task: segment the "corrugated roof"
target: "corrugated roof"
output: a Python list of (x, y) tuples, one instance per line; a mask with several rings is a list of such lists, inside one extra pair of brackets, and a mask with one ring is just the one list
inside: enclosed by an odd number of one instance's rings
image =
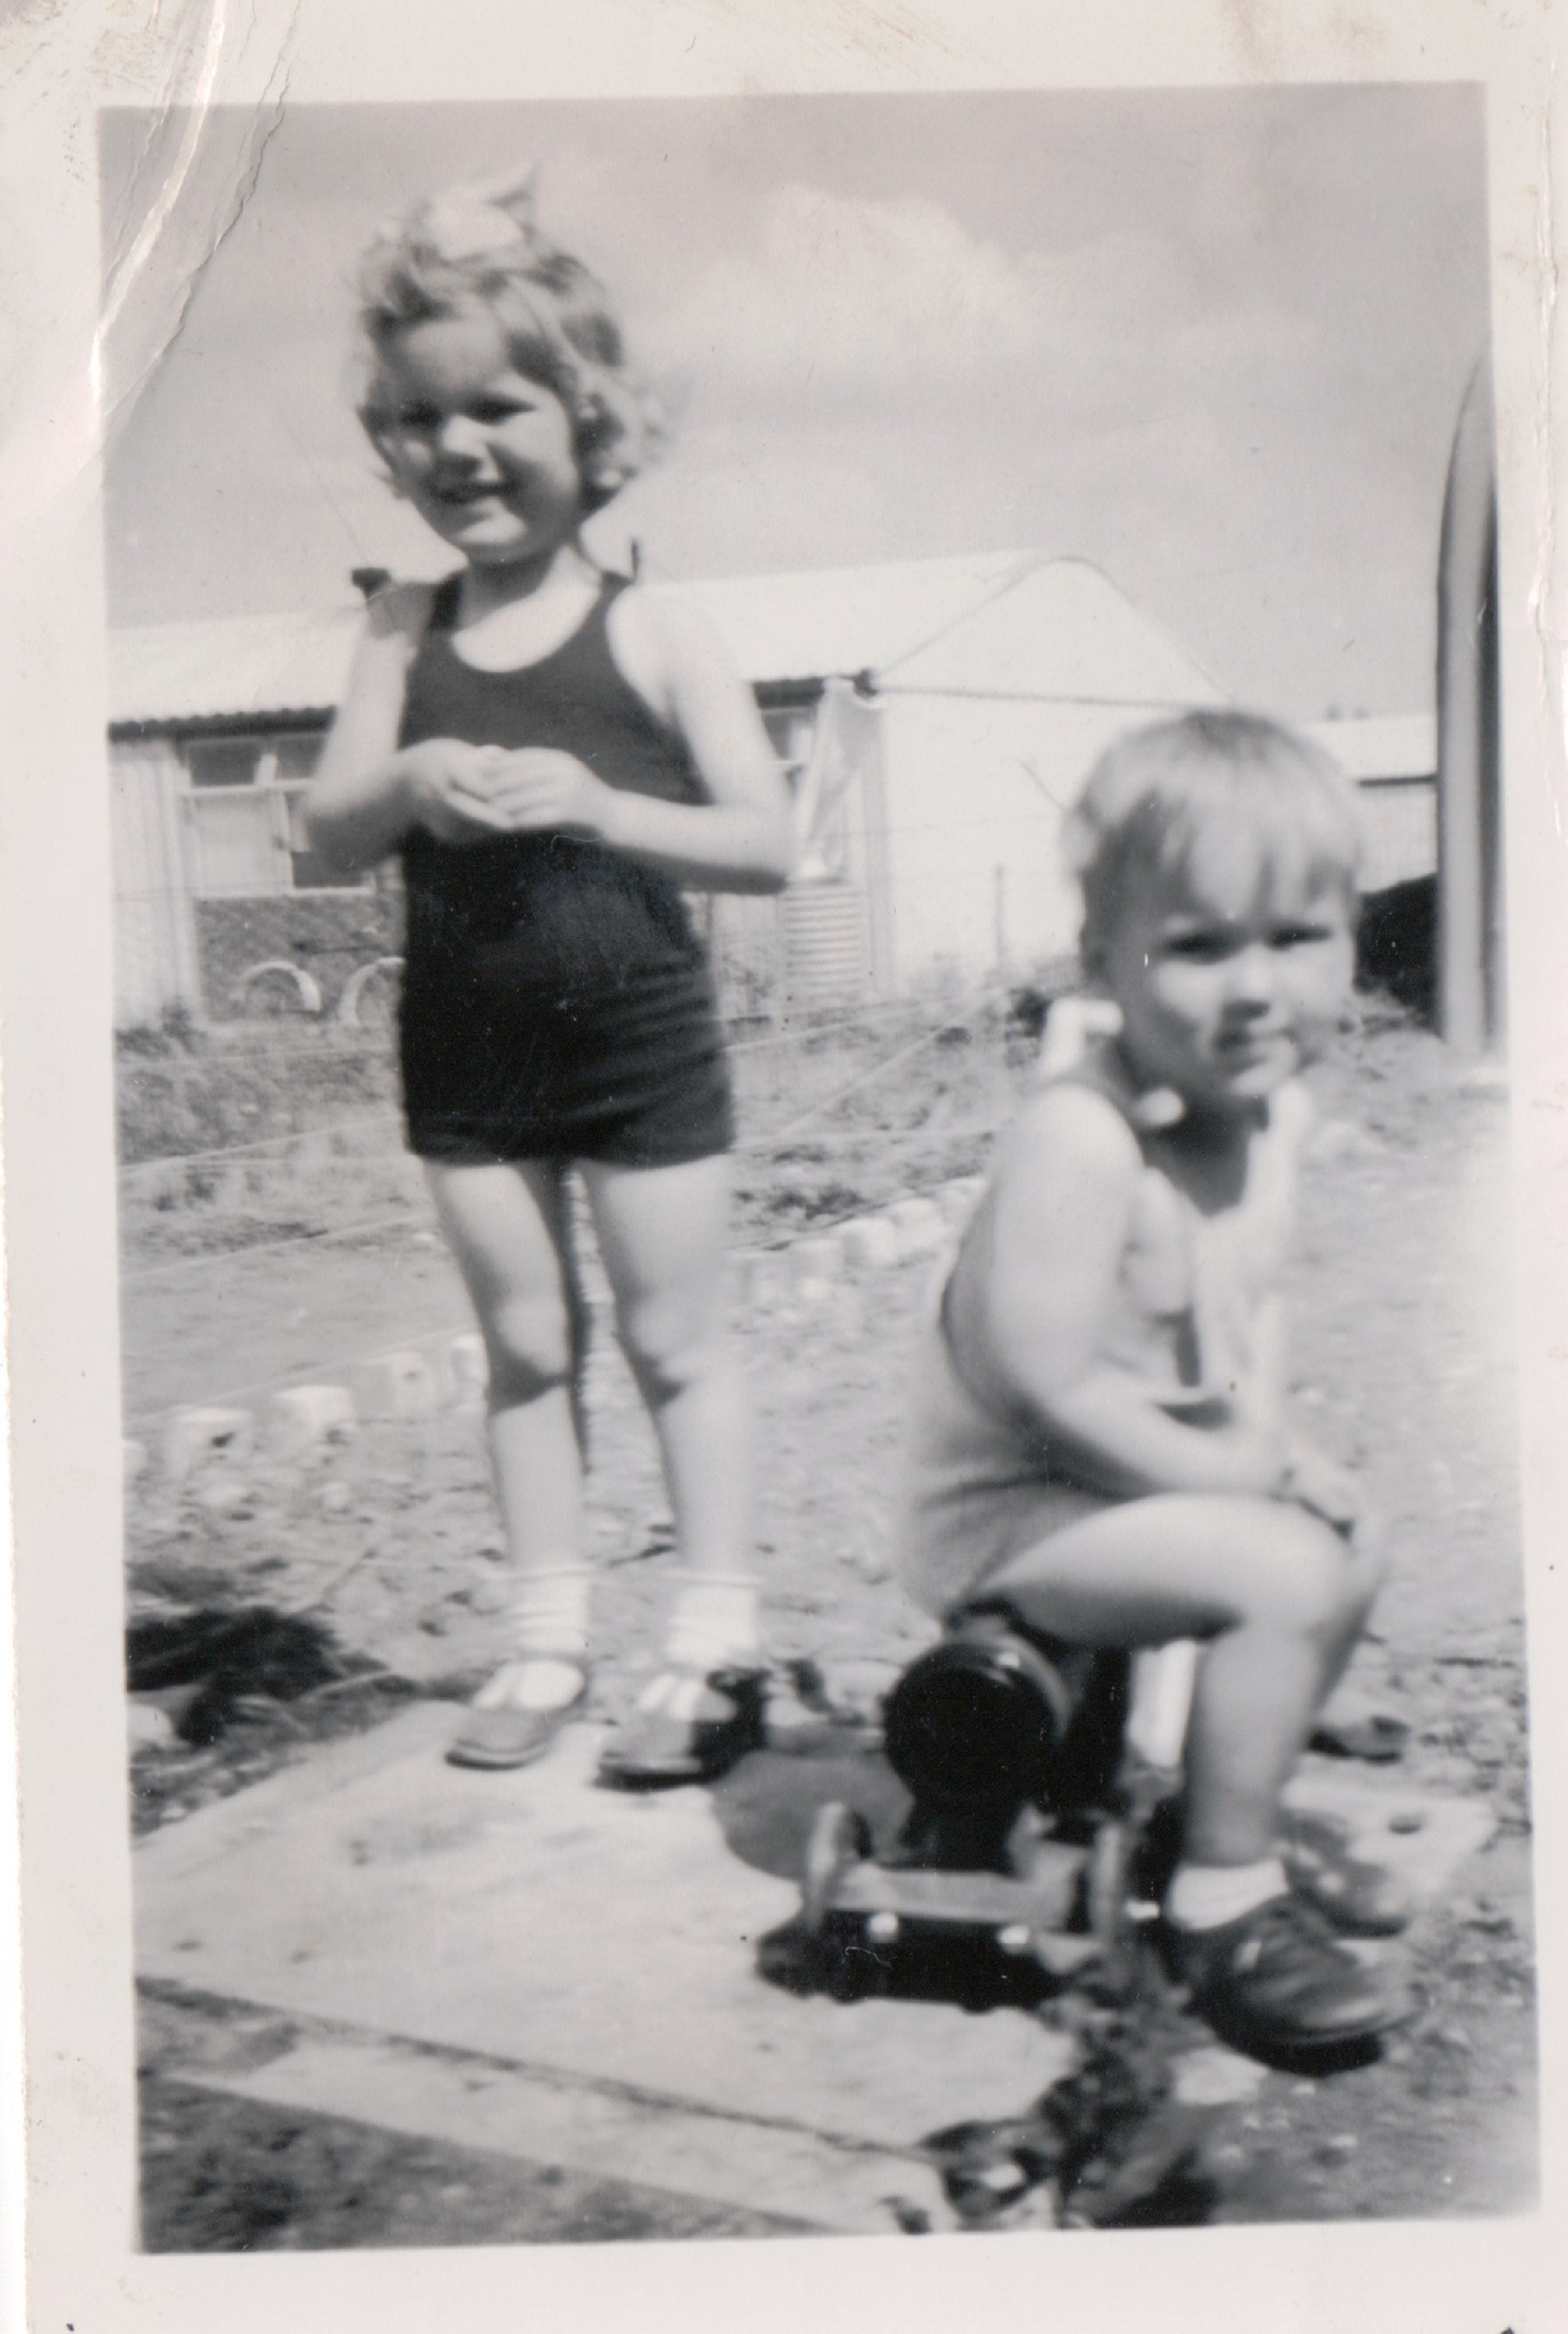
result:
[[(1188, 652), (1091, 563), (1017, 552), (716, 580), (685, 585), (723, 635), (744, 677), (754, 682), (808, 681), (871, 672), (890, 690), (978, 696), (1005, 694), (1147, 707), (1223, 701), (1225, 694)], [(363, 614), (356, 601), (313, 612), (120, 629), (110, 634), (110, 716), (114, 724), (237, 720), (330, 711), (340, 700)], [(1436, 724), (1431, 715), (1354, 719), (1312, 725), (1312, 731), (1356, 778), (1426, 774), (1436, 767)]]
[[(1213, 682), (1100, 572), (1083, 562), (1012, 553), (702, 581), (683, 587), (706, 610), (746, 678), (756, 684), (884, 672), (900, 686), (1108, 698), (1114, 702), (1211, 701), (1221, 694)], [(357, 603), (318, 612), (121, 629), (110, 636), (111, 719), (117, 723), (217, 720), (331, 709), (340, 699), (361, 616)]]
[(110, 719), (114, 723), (192, 721), (332, 709), (340, 700), (362, 620), (361, 603), (325, 610), (261, 617), (216, 619), (114, 630), (109, 635)]
[(883, 670), (992, 598), (1038, 564), (1038, 555), (1015, 552), (817, 571), (794, 571), (749, 577), (710, 579), (684, 586), (720, 630), (742, 674), (752, 682), (810, 680)]
[(1013, 695), (1022, 698), (1153, 709), (1225, 702), (1227, 693), (1163, 628), (1133, 603), (1100, 569), (1082, 560), (1037, 561), (919, 647), (882, 666), (878, 676), (888, 689), (962, 696)]

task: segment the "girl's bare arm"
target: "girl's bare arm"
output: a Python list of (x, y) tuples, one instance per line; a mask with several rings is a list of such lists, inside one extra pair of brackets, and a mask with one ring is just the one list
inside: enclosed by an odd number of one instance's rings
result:
[(490, 829), (466, 806), (460, 784), (483, 765), (480, 750), (455, 740), (431, 740), (405, 749), (397, 747), (408, 670), (428, 615), (429, 587), (406, 584), (382, 592), (372, 603), (341, 706), (330, 731), (306, 800), (306, 821), (313, 845), (333, 867), (355, 873), (385, 858), (416, 825), (424, 825), (450, 840), (472, 840)]
[(984, 1398), (1014, 1410), (1078, 1473), (1120, 1497), (1169, 1491), (1270, 1494), (1281, 1489), (1286, 1454), (1277, 1429), (1232, 1417), (1199, 1423), (1171, 1414), (1151, 1384), (1103, 1358), (1142, 1158), (1121, 1116), (1098, 1095), (1065, 1085), (1047, 1090), (1026, 1104), (1009, 1143), (991, 1200), (969, 1239), (955, 1278), (948, 1315), (961, 1366)]

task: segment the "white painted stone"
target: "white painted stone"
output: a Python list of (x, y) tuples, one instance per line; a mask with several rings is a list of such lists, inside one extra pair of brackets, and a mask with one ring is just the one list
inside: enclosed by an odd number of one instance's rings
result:
[(875, 1270), (897, 1264), (900, 1253), (898, 1230), (886, 1215), (877, 1214), (860, 1218), (843, 1226), (839, 1236), (844, 1263), (854, 1270)]
[(234, 1517), (253, 1507), (255, 1494), (253, 1487), (227, 1469), (220, 1466), (204, 1471), (190, 1489), (189, 1495), (195, 1504), (207, 1514), (219, 1519)]
[(195, 1466), (217, 1459), (238, 1459), (248, 1455), (254, 1442), (254, 1422), (250, 1413), (240, 1409), (188, 1406), (175, 1411), (165, 1427), (162, 1452), (164, 1471), (172, 1481), (183, 1482)]
[(280, 1456), (297, 1457), (330, 1440), (341, 1440), (351, 1434), (358, 1422), (352, 1394), (347, 1386), (337, 1384), (312, 1384), (285, 1389), (273, 1395), (266, 1413), (267, 1438)]
[(450, 1338), (444, 1348), (444, 1361), (453, 1386), (456, 1399), (464, 1400), (483, 1396), (488, 1388), (488, 1365), (483, 1338), (476, 1333), (465, 1333)]
[(155, 1702), (132, 1700), (128, 1703), (128, 1730), (131, 1750), (142, 1748), (172, 1748), (176, 1741), (175, 1730), (168, 1713)]
[(948, 1234), (942, 1213), (935, 1201), (925, 1198), (911, 1198), (895, 1202), (886, 1210), (886, 1218), (896, 1232), (900, 1259), (909, 1259), (931, 1253), (942, 1246)]
[(1179, 2056), (1172, 2063), (1174, 2098), (1185, 2105), (1212, 2107), (1234, 2104), (1254, 2098), (1266, 2078), (1268, 2070), (1264, 2065), (1219, 2044), (1200, 2046)]
[(360, 1414), (366, 1419), (393, 1419), (433, 1415), (441, 1406), (438, 1383), (426, 1355), (412, 1349), (380, 1355), (361, 1365), (355, 1382)]
[(739, 1251), (733, 1259), (740, 1301), (750, 1309), (772, 1312), (783, 1303), (786, 1283), (784, 1252), (770, 1250)]
[(836, 1286), (843, 1268), (842, 1247), (838, 1235), (823, 1233), (796, 1240), (787, 1251), (790, 1292), (798, 1299), (812, 1301), (825, 1296)]
[(946, 1222), (954, 1228), (967, 1223), (985, 1189), (986, 1179), (978, 1175), (954, 1180), (942, 1186), (936, 1194), (936, 1202)]

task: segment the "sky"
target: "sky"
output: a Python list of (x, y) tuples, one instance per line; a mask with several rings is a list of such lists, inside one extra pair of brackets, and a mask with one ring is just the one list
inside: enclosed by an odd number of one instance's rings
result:
[(1436, 555), (1446, 467), (1458, 406), (1487, 333), (1486, 248), (1480, 94), (1466, 86), (1371, 85), (1267, 90), (949, 94), (286, 108), (275, 121), (209, 115), (169, 224), (149, 232), (159, 168), (194, 124), (111, 111), (101, 129), (106, 246), (111, 259), (139, 236), (151, 256), (129, 272), (106, 348), (112, 422), (106, 506), (111, 622), (149, 622), (341, 604), (354, 565), (440, 573), (452, 555), (388, 494), (351, 409), (354, 263), (377, 226), (428, 188), (536, 163), (541, 223), (611, 285), (635, 350), (677, 417), (671, 449), (594, 525), (605, 556), (637, 539), (651, 574), (695, 578), (1020, 548), (1093, 559), (1236, 697), (1292, 717), (1419, 710), (1431, 704)]

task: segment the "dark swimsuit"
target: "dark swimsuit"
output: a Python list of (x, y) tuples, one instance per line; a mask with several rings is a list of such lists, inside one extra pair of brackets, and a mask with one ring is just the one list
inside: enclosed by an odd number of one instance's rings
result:
[[(458, 847), (418, 829), (402, 848), (408, 912), (400, 1055), (409, 1145), (420, 1157), (457, 1163), (573, 1156), (640, 1167), (682, 1163), (723, 1152), (734, 1138), (728, 1080), (707, 959), (674, 879), (599, 845), (552, 833), (499, 836)], [(675, 803), (708, 799), (679, 742), (659, 725), (617, 669), (607, 640), (607, 614), (624, 583), (610, 578), (582, 625), (552, 654), (527, 667), (491, 672), (464, 663), (452, 644), (462, 577), (454, 574), (436, 589), (428, 626), (409, 670), (399, 744), (443, 737), (509, 748), (550, 747), (576, 756), (605, 784)]]

